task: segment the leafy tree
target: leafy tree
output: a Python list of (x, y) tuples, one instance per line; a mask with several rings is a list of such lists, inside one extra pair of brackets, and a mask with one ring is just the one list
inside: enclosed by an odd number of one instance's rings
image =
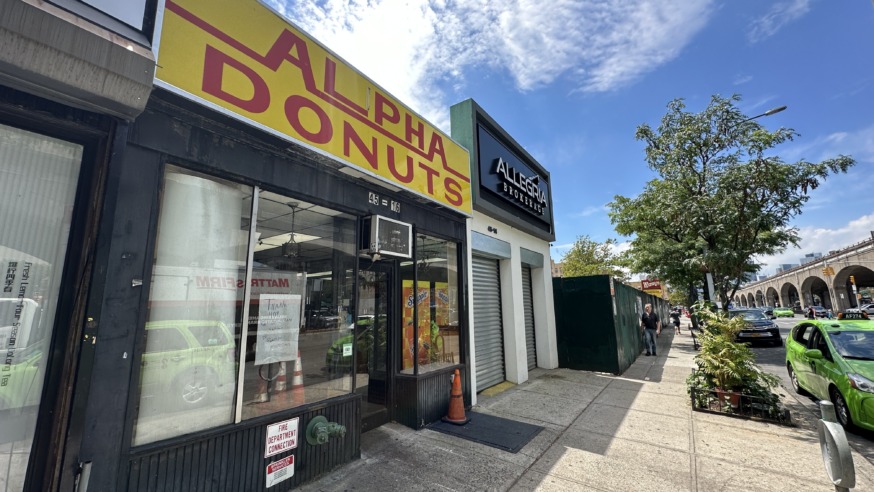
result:
[(620, 256), (612, 252), (617, 242), (613, 239), (609, 239), (603, 244), (590, 239), (588, 235), (578, 237), (571, 249), (565, 254), (562, 260), (562, 269), (563, 275), (569, 277), (607, 274), (623, 280), (627, 280), (627, 273), (622, 270)]
[(637, 127), (636, 138), (646, 143), (646, 163), (658, 176), (646, 184), (642, 193), (633, 199), (617, 195), (609, 205), (611, 219), (621, 235), (634, 235), (629, 256), (632, 271), (655, 274), (675, 285), (696, 285), (707, 271), (712, 274), (717, 298), (725, 305), (733, 296), (745, 275), (757, 271), (756, 256), (774, 254), (799, 241), (798, 231), (788, 223), (801, 212), (810, 192), (831, 174), (844, 172), (856, 162), (850, 157), (841, 155), (818, 163), (802, 161), (786, 163), (771, 150), (796, 138), (795, 130), (783, 128), (770, 132), (735, 107), (741, 99), (737, 94), (727, 98), (715, 95), (702, 113), (687, 113), (683, 99), (672, 100), (657, 130), (646, 124)]
[(687, 302), (688, 300), (688, 293), (684, 291), (679, 290), (672, 286), (669, 286), (668, 293), (668, 300), (672, 306), (683, 305), (691, 305)]

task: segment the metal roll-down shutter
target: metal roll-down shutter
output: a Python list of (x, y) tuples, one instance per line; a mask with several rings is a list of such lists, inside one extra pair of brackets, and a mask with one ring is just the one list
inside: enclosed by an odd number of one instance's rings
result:
[(522, 288), (523, 298), (524, 320), (526, 340), (527, 358), (528, 371), (536, 368), (536, 355), (535, 334), (532, 293), (531, 284), (531, 270), (529, 266), (522, 265)]
[(505, 381), (503, 338), (503, 329), (501, 311), (499, 264), (497, 260), (472, 256), (472, 276), (474, 326), (475, 356), (477, 392)]

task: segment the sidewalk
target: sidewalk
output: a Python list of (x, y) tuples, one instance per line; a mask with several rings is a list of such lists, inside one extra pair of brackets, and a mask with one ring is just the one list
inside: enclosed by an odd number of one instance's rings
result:
[[(695, 351), (686, 325), (679, 336), (666, 329), (658, 339), (659, 357), (642, 356), (621, 376), (564, 369), (532, 371), (530, 381), (490, 395), (481, 394), (474, 410), (546, 427), (516, 455), (507, 452), (426, 429), (416, 431), (393, 423), (362, 435), (362, 457), (298, 489), (303, 491), (368, 490), (441, 491), (530, 491), (774, 491), (778, 490), (835, 491), (826, 475), (816, 430), (816, 417), (796, 403), (789, 405), (796, 428), (692, 411), (684, 382), (692, 368)], [(874, 490), (874, 466), (854, 451), (857, 491)]]

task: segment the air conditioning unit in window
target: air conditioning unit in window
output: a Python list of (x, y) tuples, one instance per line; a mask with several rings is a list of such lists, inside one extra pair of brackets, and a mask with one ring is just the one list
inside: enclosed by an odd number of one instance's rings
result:
[(404, 258), (412, 258), (412, 225), (377, 215), (373, 215), (363, 219), (362, 223), (361, 244), (360, 248), (362, 252), (372, 255), (376, 254)]

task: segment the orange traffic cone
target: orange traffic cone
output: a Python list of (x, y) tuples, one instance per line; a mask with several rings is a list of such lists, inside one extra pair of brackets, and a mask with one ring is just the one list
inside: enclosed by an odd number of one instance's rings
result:
[(305, 403), (304, 385), (302, 375), (302, 367), (300, 353), (298, 350), (298, 356), (295, 361), (291, 390), (292, 392), (292, 401), (293, 405), (301, 405)]
[(279, 370), (277, 375), (273, 383), (273, 392), (280, 392), (285, 391), (287, 387), (286, 376), (286, 362), (282, 360), (279, 364)]
[(450, 399), (448, 415), (442, 419), (445, 423), (446, 422), (458, 425), (463, 425), (469, 422), (470, 419), (465, 416), (465, 411), (461, 383), (460, 370), (455, 368), (450, 396)]

